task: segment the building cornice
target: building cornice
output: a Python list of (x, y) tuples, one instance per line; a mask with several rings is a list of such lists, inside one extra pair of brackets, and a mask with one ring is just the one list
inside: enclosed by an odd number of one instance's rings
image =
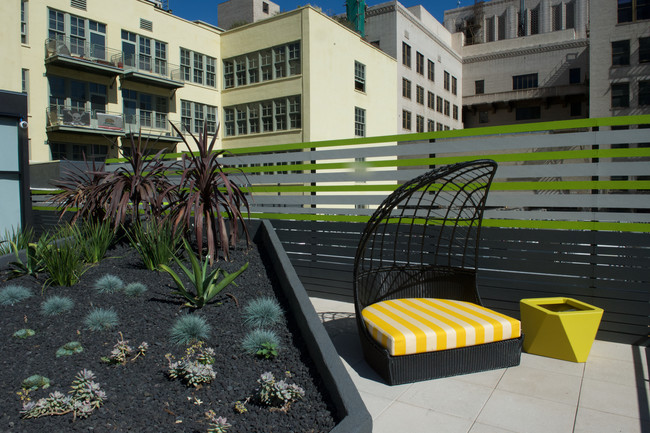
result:
[(504, 51), (472, 56), (463, 57), (462, 63), (466, 64), (517, 57), (524, 55), (532, 55), (555, 51), (562, 50), (588, 47), (588, 40), (586, 39), (556, 43), (531, 47), (521, 48)]

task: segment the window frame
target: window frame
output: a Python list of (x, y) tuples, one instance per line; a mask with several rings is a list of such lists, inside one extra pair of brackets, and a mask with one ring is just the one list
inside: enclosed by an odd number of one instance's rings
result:
[(354, 72), (355, 90), (365, 93), (366, 88), (365, 69), (365, 64), (355, 60), (354, 67)]
[(366, 110), (362, 108), (355, 106), (355, 136), (360, 137), (365, 137), (366, 131)]
[(402, 64), (407, 67), (411, 69), (411, 46), (405, 42), (403, 42), (402, 45)]
[(630, 82), (622, 82), (620, 83), (611, 83), (610, 89), (611, 95), (611, 109), (624, 109), (630, 107)]
[(628, 39), (626, 40), (611, 41), (611, 62), (612, 67), (623, 66), (630, 66), (630, 40)]

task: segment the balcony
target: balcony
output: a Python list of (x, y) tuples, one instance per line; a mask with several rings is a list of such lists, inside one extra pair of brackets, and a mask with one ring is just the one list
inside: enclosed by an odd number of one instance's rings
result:
[(108, 76), (116, 76), (123, 72), (122, 67), (122, 52), (118, 50), (108, 48), (103, 45), (91, 44), (82, 40), (75, 40), (70, 38), (66, 38), (62, 40), (56, 39), (47, 39), (45, 42), (45, 64), (66, 67), (76, 69)]
[(512, 101), (518, 101), (536, 99), (563, 97), (578, 95), (588, 95), (588, 90), (586, 84), (573, 84), (569, 85), (542, 87), (518, 90), (507, 91), (465, 96), (463, 98), (463, 104), (470, 107), (478, 105), (497, 104), (501, 103), (505, 104)]
[(180, 66), (152, 59), (148, 57), (144, 58), (133, 55), (123, 54), (120, 65), (123, 69), (122, 74), (122, 80), (132, 81), (172, 89), (180, 88), (184, 86), (184, 81), (181, 74), (181, 70)]
[[(139, 110), (139, 114), (125, 114), (125, 130), (127, 138), (140, 136), (145, 139), (152, 141), (177, 143), (183, 140), (170, 126), (167, 115), (162, 113), (157, 113), (143, 110)], [(178, 125), (178, 122), (173, 123)]]
[(47, 132), (75, 132), (95, 134), (100, 134), (106, 136), (124, 136), (125, 132), (124, 127), (124, 117), (122, 113), (117, 113), (95, 110), (88, 110), (58, 106), (54, 106), (47, 109), (47, 117), (48, 121)]

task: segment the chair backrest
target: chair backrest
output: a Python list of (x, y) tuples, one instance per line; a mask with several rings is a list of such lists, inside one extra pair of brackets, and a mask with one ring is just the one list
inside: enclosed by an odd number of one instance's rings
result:
[(488, 160), (477, 160), (439, 167), (403, 184), (385, 199), (369, 220), (362, 234), (355, 258), (354, 273), (354, 294), (356, 307), (360, 310), (373, 303), (384, 300), (408, 297), (432, 297), (464, 300), (481, 304), (476, 287), (476, 270), (480, 229), (488, 191), (497, 167), (496, 161)]

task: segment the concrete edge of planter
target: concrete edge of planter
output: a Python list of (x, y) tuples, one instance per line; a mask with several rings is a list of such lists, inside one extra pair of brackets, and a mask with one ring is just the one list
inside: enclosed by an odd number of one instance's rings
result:
[(309, 353), (317, 368), (338, 412), (339, 422), (330, 433), (372, 433), (372, 418), (361, 398), (359, 393), (343, 364), (331, 340), (319, 318), (280, 241), (271, 223), (267, 220), (262, 220), (257, 230), (251, 231), (257, 240), (261, 241), (273, 265), (281, 284), (284, 293), (292, 309), (307, 346)]

